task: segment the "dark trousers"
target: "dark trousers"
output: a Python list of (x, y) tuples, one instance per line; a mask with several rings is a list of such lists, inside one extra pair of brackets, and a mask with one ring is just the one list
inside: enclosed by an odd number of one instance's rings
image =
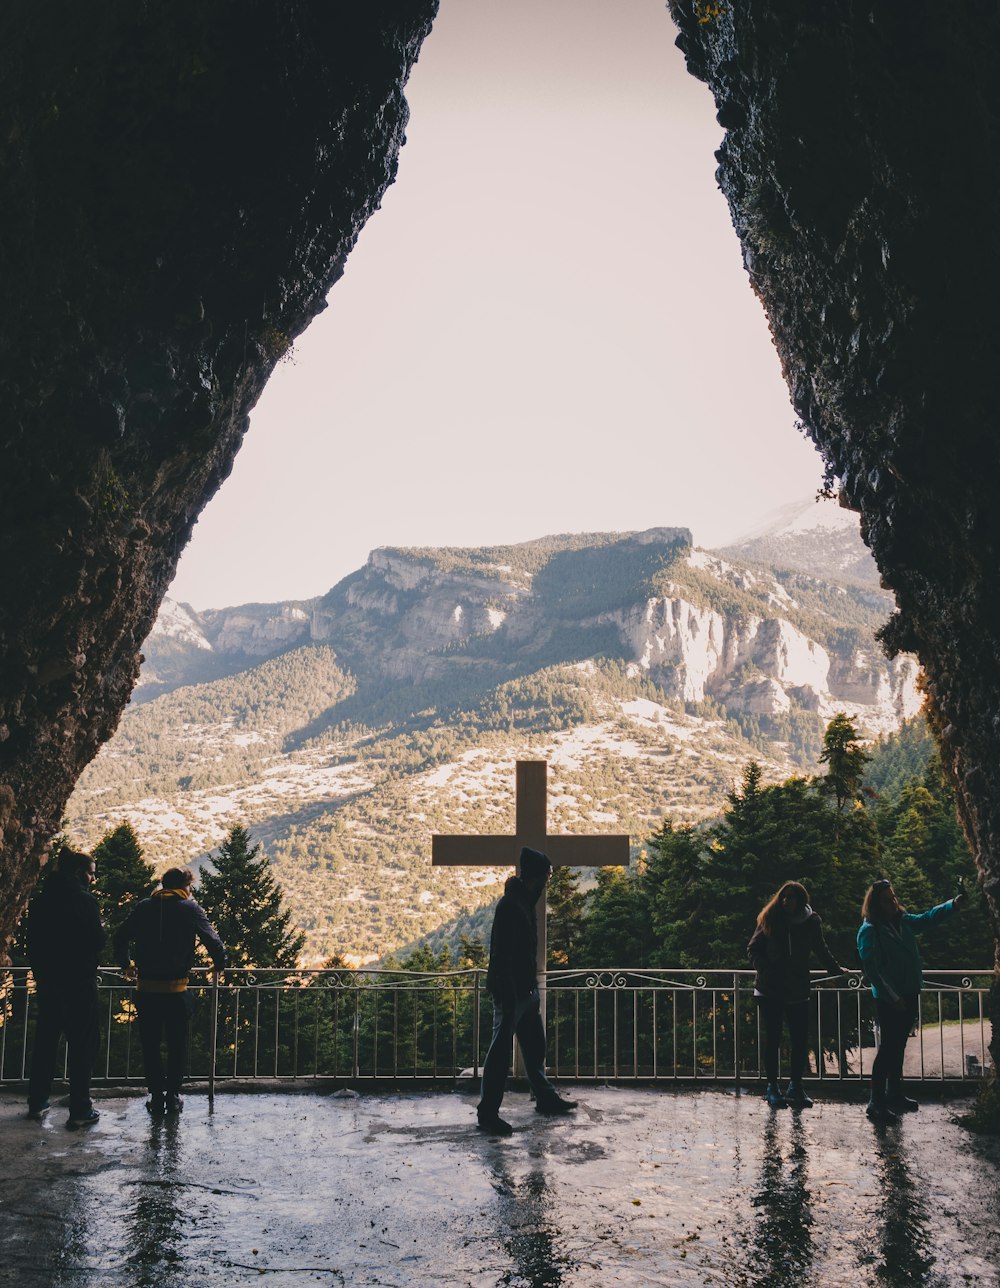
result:
[(540, 999), (537, 987), (528, 997), (517, 1001), (513, 1008), (505, 1010), (494, 1001), (494, 1022), (491, 1044), (484, 1063), (481, 1084), (481, 1098), (478, 1108), (479, 1117), (488, 1118), (497, 1115), (503, 1099), (511, 1053), (512, 1039), (516, 1036), (521, 1052), (527, 1078), (538, 1104), (555, 1098), (557, 1093), (545, 1074), (546, 1039), (540, 1013)]
[[(183, 1082), (187, 1057), (188, 1025), (191, 1005), (186, 991), (175, 993), (148, 993), (136, 991), (136, 1002), (146, 1084), (150, 1094), (179, 1093)], [(165, 1035), (167, 1051), (166, 1075), (164, 1073), (161, 1045)]]
[(872, 1099), (884, 1098), (888, 1084), (890, 1089), (896, 1089), (901, 1081), (906, 1043), (917, 1019), (919, 999), (919, 994), (909, 994), (902, 997), (906, 1007), (898, 1009), (889, 1000), (875, 999), (880, 1035), (879, 1048), (872, 1067)]
[(68, 985), (39, 985), (36, 996), (37, 1016), (31, 1064), (28, 1099), (29, 1110), (38, 1110), (47, 1103), (55, 1073), (58, 1043), (64, 1034), (67, 1044), (71, 1116), (87, 1113), (91, 1106), (90, 1081), (98, 1047), (98, 1003), (96, 979)]
[(801, 1079), (806, 1065), (809, 1011), (809, 1001), (788, 1003), (778, 999), (758, 997), (757, 1001), (764, 1028), (764, 1059), (767, 1082), (777, 1082), (779, 1066), (779, 1050), (784, 1023), (787, 1019), (790, 1041), (790, 1080), (797, 1081)]

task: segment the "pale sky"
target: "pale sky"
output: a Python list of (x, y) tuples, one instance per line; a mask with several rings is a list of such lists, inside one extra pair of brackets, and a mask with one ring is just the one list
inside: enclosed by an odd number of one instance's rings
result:
[(320, 595), (363, 562), (376, 545), (501, 545), (553, 533), (688, 525), (699, 545), (721, 545), (778, 506), (814, 494), (823, 473), (819, 455), (798, 432), (761, 306), (750, 289), (724, 199), (714, 183), (714, 151), (722, 138), (709, 91), (687, 74), (663, 0), (446, 0), (407, 87), (411, 116), (396, 182), (364, 230), (324, 313), (295, 344), (292, 360), (280, 364), (251, 418), (251, 428), (230, 478), (202, 515), (169, 594), (201, 608)]

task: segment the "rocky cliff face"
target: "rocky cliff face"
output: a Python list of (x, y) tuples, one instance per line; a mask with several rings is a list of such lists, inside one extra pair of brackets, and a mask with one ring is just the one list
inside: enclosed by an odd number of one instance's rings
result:
[[(794, 621), (802, 606), (772, 572), (744, 567), (692, 547), (685, 530), (660, 530), (599, 539), (603, 544), (573, 550), (578, 575), (588, 588), (585, 601), (563, 596), (564, 581), (547, 575), (564, 551), (536, 552), (525, 567), (488, 559), (484, 552), (375, 550), (364, 567), (320, 600), (300, 604), (252, 605), (198, 614), (169, 603), (145, 647), (151, 663), (146, 683), (161, 680), (160, 656), (187, 633), (195, 676), (205, 647), (242, 664), (308, 641), (331, 644), (359, 676), (424, 682), (448, 675), (476, 660), (511, 666), (552, 649), (554, 639), (596, 640), (594, 651), (610, 650), (636, 671), (649, 674), (669, 696), (697, 704), (709, 697), (732, 711), (771, 717), (798, 708), (827, 717), (846, 710), (871, 734), (891, 729), (919, 709), (916, 662), (909, 655), (886, 661), (872, 634), (844, 629), (836, 611), (845, 588), (821, 582), (831, 606), (825, 619), (816, 613), (814, 629), (827, 627), (826, 645)], [(659, 593), (652, 593), (647, 578), (608, 577), (602, 559), (617, 554), (619, 566), (646, 552), (670, 567)], [(892, 601), (876, 594), (882, 618), (889, 614)], [(715, 591), (717, 608), (703, 601)]]
[(0, 262), (6, 308), (0, 329), (0, 553), (5, 571), (0, 626), (0, 943), (4, 944), (79, 772), (114, 730), (139, 670), (138, 654), (197, 515), (227, 474), (253, 407), (275, 362), (318, 311), (365, 222), (394, 176), (406, 118), (403, 85), (436, 10), (436, 0), (379, 0), (344, 7), (321, 0), (180, 0), (156, 7), (111, 0), (97, 9), (54, 0), (50, 3), (5, 6), (0, 16), (0, 196), (5, 214)]
[(718, 178), (731, 210), (750, 280), (767, 312), (794, 406), (852, 507), (862, 514), (864, 536), (899, 609), (884, 635), (891, 651), (914, 651), (924, 668), (937, 731), (959, 795), (960, 810), (1000, 943), (1000, 624), (995, 572), (1000, 564), (1000, 520), (993, 335), (1000, 270), (1000, 11), (973, 0), (952, 4), (799, 3), (795, 0), (741, 0), (737, 5), (669, 0), (691, 73), (710, 84), (726, 136), (718, 155)]

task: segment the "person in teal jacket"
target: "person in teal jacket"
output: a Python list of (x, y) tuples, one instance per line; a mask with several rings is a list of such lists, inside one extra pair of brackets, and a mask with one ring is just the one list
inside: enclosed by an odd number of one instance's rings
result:
[(902, 1093), (902, 1071), (906, 1042), (916, 1023), (923, 980), (917, 933), (937, 925), (959, 907), (963, 895), (918, 914), (910, 913), (901, 907), (889, 879), (874, 882), (867, 892), (862, 907), (863, 921), (857, 936), (858, 953), (864, 970), (870, 982), (876, 1006), (880, 1037), (879, 1047), (872, 1069), (871, 1095), (866, 1114), (873, 1121), (894, 1121), (900, 1113), (917, 1111), (918, 1103)]

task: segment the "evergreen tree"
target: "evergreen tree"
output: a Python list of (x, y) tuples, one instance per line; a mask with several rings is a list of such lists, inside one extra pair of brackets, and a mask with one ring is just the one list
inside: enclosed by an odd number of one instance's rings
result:
[(223, 940), (233, 966), (294, 967), (305, 942), (305, 936), (290, 927), (291, 911), (283, 906), (283, 892), (270, 873), (268, 860), (260, 851), (260, 843), (250, 846), (250, 834), (244, 826), (234, 824), (213, 861), (214, 871), (202, 873), (197, 897)]
[(701, 929), (699, 922), (706, 915), (700, 883), (705, 860), (703, 837), (691, 826), (675, 826), (668, 818), (647, 843), (647, 864), (639, 880), (640, 894), (649, 909), (654, 945), (651, 966), (695, 966), (703, 963), (696, 961), (693, 948)]
[(547, 888), (547, 964), (550, 969), (568, 968), (579, 964), (578, 951), (584, 925), (585, 896), (579, 889), (578, 875), (571, 867), (555, 866)]
[(587, 914), (580, 946), (580, 960), (593, 967), (642, 967), (648, 965), (653, 944), (648, 908), (642, 898), (636, 878), (632, 872), (616, 867), (605, 867), (597, 869), (597, 884), (587, 897)]
[(878, 822), (884, 835), (886, 873), (892, 878), (903, 905), (917, 912), (953, 897), (962, 882), (969, 896), (960, 915), (944, 923), (922, 942), (922, 955), (927, 965), (975, 967), (993, 959), (993, 944), (991, 931), (973, 860), (957, 819), (954, 795), (936, 751), (930, 756), (923, 773), (905, 782), (894, 799), (883, 800)]
[(488, 967), (488, 951), (486, 945), (478, 939), (470, 938), (465, 932), (461, 932), (460, 937), (458, 957), (457, 963), (460, 969), (484, 968)]
[(841, 713), (833, 717), (826, 729), (820, 761), (828, 766), (826, 775), (821, 781), (822, 789), (835, 798), (837, 811), (842, 813), (847, 805), (861, 798), (866, 767), (871, 758), (861, 745), (857, 730), (852, 719)]
[(157, 884), (153, 867), (143, 856), (143, 849), (135, 831), (127, 821), (123, 821), (119, 826), (107, 832), (92, 852), (97, 867), (93, 890), (99, 902), (107, 936), (101, 962), (107, 965), (115, 964), (113, 945), (114, 936), (136, 902), (149, 896)]

